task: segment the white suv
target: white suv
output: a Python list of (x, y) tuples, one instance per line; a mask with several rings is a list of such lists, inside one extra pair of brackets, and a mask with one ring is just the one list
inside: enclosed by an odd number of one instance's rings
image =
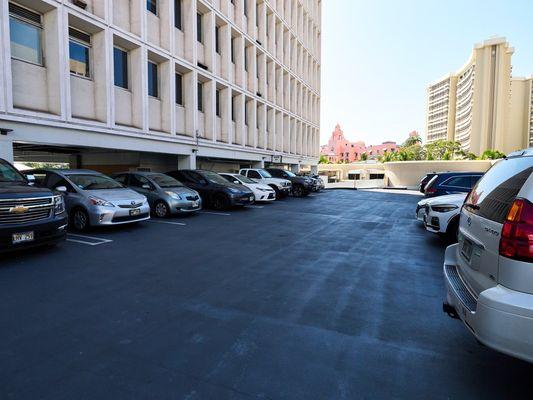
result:
[(442, 309), (451, 316), (460, 318), (473, 335), (482, 343), (496, 350), (533, 363), (533, 148), (509, 155), (506, 159), (495, 164), (474, 187), (466, 199), (461, 211), (458, 242), (445, 250), (444, 272), (447, 296)]
[(287, 197), (290, 193), (292, 184), (289, 180), (277, 178), (274, 178), (269, 172), (264, 169), (259, 168), (257, 169), (250, 168), (240, 169), (239, 174), (243, 175), (249, 178), (254, 180), (258, 183), (266, 184), (272, 188), (276, 193), (276, 199)]
[(451, 240), (456, 239), (458, 230), (460, 211), (462, 206), (467, 195), (467, 193), (456, 193), (427, 199), (427, 201), (424, 206), (424, 213), (423, 218), (426, 229), (430, 232), (445, 235)]

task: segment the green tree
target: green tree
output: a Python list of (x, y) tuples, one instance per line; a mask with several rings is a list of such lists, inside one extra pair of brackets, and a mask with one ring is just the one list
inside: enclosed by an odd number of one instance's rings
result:
[(482, 154), (480, 158), (483, 160), (492, 160), (504, 158), (506, 155), (503, 153), (497, 150), (485, 150)]
[(360, 159), (362, 161), (367, 161), (368, 157), (366, 153), (362, 153)]
[(405, 140), (401, 147), (410, 147), (414, 145), (421, 144), (422, 142), (422, 140), (420, 136), (418, 135), (414, 136), (411, 136)]
[(330, 162), (326, 156), (324, 155), (320, 155), (319, 164), (330, 164)]

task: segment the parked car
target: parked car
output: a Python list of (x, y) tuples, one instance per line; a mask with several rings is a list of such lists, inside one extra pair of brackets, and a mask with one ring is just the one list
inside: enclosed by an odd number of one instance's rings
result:
[(108, 176), (92, 170), (72, 169), (38, 169), (24, 172), (36, 176), (38, 186), (62, 192), (64, 196), (67, 210), (69, 215), (70, 223), (75, 230), (82, 231), (91, 226), (114, 225), (139, 222), (150, 218), (150, 208), (146, 197), (122, 185)]
[(152, 213), (159, 218), (163, 218), (172, 215), (193, 213), (202, 209), (202, 201), (198, 192), (187, 187), (182, 183), (168, 175), (160, 173), (148, 172), (129, 172), (127, 173), (120, 173), (112, 176), (121, 184), (147, 197)]
[(446, 195), (433, 198), (429, 198), (424, 208), (424, 221), (426, 229), (431, 232), (444, 235), (450, 240), (456, 240), (458, 231), (460, 211), (466, 197), (468, 193), (458, 193), (456, 194)]
[(263, 169), (244, 168), (246, 169), (240, 169), (239, 174), (247, 177), (259, 183), (267, 184), (269, 186), (275, 191), (276, 195), (276, 199), (278, 199), (286, 197), (290, 194), (292, 185), (290, 181), (286, 179), (274, 178), (269, 172)]
[(468, 193), (478, 180), (483, 176), (484, 172), (444, 172), (435, 174), (429, 181), (425, 187), (424, 192), (427, 197), (434, 197), (457, 193)]
[(200, 194), (204, 206), (208, 206), (218, 210), (223, 210), (235, 206), (243, 206), (253, 204), (255, 200), (254, 194), (251, 190), (244, 186), (231, 183), (215, 172), (206, 170), (180, 170), (167, 172), (167, 174), (180, 181), (190, 188), (195, 190)]
[(305, 177), (300, 177), (296, 175), (292, 172), (279, 168), (267, 168), (266, 170), (275, 178), (285, 179), (291, 181), (292, 187), (292, 191), (293, 196), (298, 197), (302, 197), (306, 196), (313, 190), (314, 184), (311, 178)]
[(419, 187), (419, 191), (422, 193), (425, 193), (425, 188), (427, 184), (436, 174), (436, 172), (432, 172), (434, 173), (429, 173), (427, 174), (421, 179)]
[(533, 148), (512, 154), (495, 164), (474, 187), (466, 199), (461, 212), (458, 243), (450, 246), (446, 249), (443, 269), (447, 293), (442, 309), (451, 316), (462, 320), (466, 328), (482, 343), (496, 350), (533, 363), (533, 174)]
[(296, 174), (299, 176), (306, 177), (310, 178), (313, 182), (313, 190), (314, 192), (318, 192), (323, 189), (325, 188), (325, 186), (324, 182), (321, 177), (317, 174), (306, 172), (307, 173), (302, 173)]
[(57, 244), (65, 239), (68, 220), (63, 196), (48, 189), (33, 187), (33, 177), (26, 177), (5, 160), (0, 159), (0, 252), (25, 248), (32, 246)]
[(219, 173), (224, 178), (229, 182), (239, 185), (243, 185), (253, 191), (255, 197), (255, 201), (268, 202), (276, 200), (276, 194), (274, 190), (269, 186), (264, 184), (258, 183), (251, 179), (245, 176), (239, 174), (225, 173)]

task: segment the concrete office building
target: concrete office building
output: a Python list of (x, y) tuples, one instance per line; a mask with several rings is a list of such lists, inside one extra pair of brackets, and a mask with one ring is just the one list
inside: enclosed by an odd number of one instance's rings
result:
[(297, 169), (301, 166), (317, 166), (319, 151), (321, 0), (17, 0), (2, 2), (0, 8), (0, 127), (0, 156), (9, 160), (67, 162), (73, 167), (94, 167), (106, 172), (139, 168), (159, 170), (200, 167), (231, 170), (243, 165), (259, 166), (272, 163)]
[(527, 78), (515, 77), (511, 78), (511, 102), (510, 131), (519, 132), (525, 132), (526, 136), (523, 141), (523, 147), (533, 146), (533, 75)]
[(517, 98), (511, 99), (519, 91), (523, 89), (513, 91), (511, 85), (511, 59), (514, 49), (506, 42), (505, 38), (493, 38), (476, 45), (469, 60), (463, 67), (428, 87), (426, 142), (430, 143), (440, 139), (459, 141), (463, 150), (479, 155), (488, 149), (496, 149), (507, 153), (526, 146), (529, 141), (529, 135), (524, 128), (515, 123), (512, 102), (520, 102), (520, 107), (516, 106), (517, 110), (524, 106), (525, 97), (521, 95)]

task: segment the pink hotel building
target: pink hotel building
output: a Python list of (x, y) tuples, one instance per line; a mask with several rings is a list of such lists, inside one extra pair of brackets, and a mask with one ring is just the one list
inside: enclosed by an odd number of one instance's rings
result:
[(377, 158), (387, 152), (391, 152), (396, 151), (399, 147), (396, 142), (388, 141), (378, 145), (371, 145), (367, 146), (363, 141), (351, 142), (344, 137), (344, 134), (339, 124), (337, 124), (328, 141), (328, 144), (321, 146), (320, 154), (327, 157), (328, 161), (334, 163), (345, 162), (343, 163), (360, 161), (362, 154), (366, 154), (369, 160)]

